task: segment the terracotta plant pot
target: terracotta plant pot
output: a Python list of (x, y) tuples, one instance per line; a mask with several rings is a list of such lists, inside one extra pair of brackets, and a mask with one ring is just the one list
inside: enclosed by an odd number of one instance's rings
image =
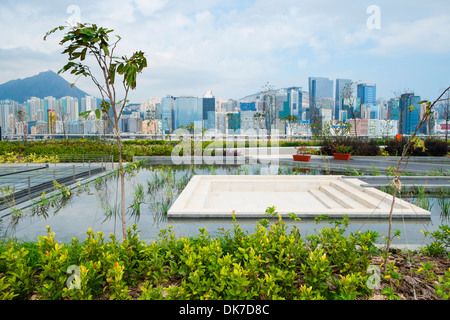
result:
[(333, 156), (335, 160), (350, 160), (350, 158), (351, 154), (335, 153), (333, 153)]
[(299, 155), (295, 154), (294, 156), (293, 154), (293, 159), (294, 161), (298, 161), (309, 162), (311, 157), (311, 155)]

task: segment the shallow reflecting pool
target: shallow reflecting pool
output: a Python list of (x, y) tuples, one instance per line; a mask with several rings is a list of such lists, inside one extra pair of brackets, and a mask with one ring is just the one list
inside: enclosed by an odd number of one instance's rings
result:
[[(120, 185), (117, 171), (93, 179), (87, 184), (79, 184), (67, 196), (67, 190), (62, 188), (46, 200), (39, 198), (34, 200), (34, 205), (6, 216), (0, 212), (1, 220), (0, 231), (3, 236), (16, 238), (20, 240), (36, 240), (37, 236), (46, 234), (47, 224), (55, 234), (55, 239), (59, 241), (70, 241), (72, 237), (84, 240), (89, 227), (94, 231), (101, 231), (106, 235), (114, 232), (119, 239), (121, 235), (120, 200)], [(192, 166), (150, 165), (141, 165), (136, 167), (131, 167), (125, 172), (127, 225), (136, 224), (142, 240), (147, 241), (156, 240), (161, 229), (165, 229), (171, 226), (178, 237), (199, 235), (199, 228), (205, 228), (211, 236), (219, 233), (219, 228), (232, 229), (233, 225), (230, 211), (230, 219), (186, 220), (167, 220), (166, 212), (194, 174), (265, 174), (269, 168), (260, 165)], [(420, 200), (431, 210), (431, 219), (419, 220), (394, 220), (393, 228), (401, 231), (401, 237), (393, 242), (399, 244), (420, 245), (430, 242), (420, 231), (436, 231), (441, 224), (448, 224), (447, 217), (441, 213), (441, 206), (448, 205), (437, 198), (422, 197)], [(372, 230), (382, 235), (388, 231), (388, 220), (365, 219), (363, 220), (350, 220), (348, 232)], [(301, 221), (285, 220), (288, 225), (296, 224), (304, 234), (313, 233), (324, 225), (330, 225), (327, 221), (316, 224), (313, 219), (302, 219)], [(279, 167), (278, 174), (322, 174), (319, 170), (287, 166)], [(237, 222), (244, 231), (253, 232), (258, 221), (249, 219), (238, 219)], [(405, 195), (406, 200), (417, 202), (417, 198)]]

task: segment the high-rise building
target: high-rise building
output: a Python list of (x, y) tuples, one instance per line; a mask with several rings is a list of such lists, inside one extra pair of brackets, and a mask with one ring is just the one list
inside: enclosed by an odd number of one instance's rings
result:
[(379, 112), (376, 99), (376, 85), (372, 83), (361, 83), (357, 85), (357, 97), (360, 101), (360, 104), (365, 106), (370, 109), (370, 117), (376, 119), (378, 119), (379, 115)]
[(242, 111), (256, 111), (256, 106), (255, 101), (251, 101), (253, 102), (239, 102), (239, 109)]
[(79, 113), (79, 108), (78, 99), (73, 97), (67, 96), (60, 99), (58, 114), (58, 118), (62, 121), (74, 121), (78, 120)]
[[(399, 102), (399, 108), (401, 113), (401, 123), (399, 123), (399, 133), (404, 134), (413, 134), (416, 128), (421, 120), (421, 106), (419, 103), (421, 100), (420, 96), (417, 96), (413, 93), (405, 93), (400, 96)], [(420, 129), (419, 133), (425, 133), (426, 127)]]
[(297, 117), (297, 119), (302, 120), (303, 106), (302, 102), (303, 100), (302, 88), (300, 87), (290, 87), (286, 89), (287, 91), (287, 102), (289, 107), (290, 115)]
[(172, 96), (168, 95), (167, 96), (162, 98), (161, 100), (161, 104), (162, 130), (164, 133), (169, 133), (174, 130), (173, 122), (174, 114), (174, 110), (175, 102), (176, 98)]
[(2, 131), (2, 135), (14, 133), (15, 129), (15, 115), (17, 112), (21, 107), (16, 101), (10, 100), (1, 100), (0, 103), (0, 126)]
[(37, 116), (39, 112), (41, 109), (41, 99), (40, 99), (36, 97), (31, 97), (31, 98), (27, 100), (27, 110), (28, 118), (32, 121), (38, 121)]
[(195, 121), (202, 121), (203, 102), (201, 98), (190, 96), (181, 96), (176, 98), (174, 106), (173, 119), (173, 125), (174, 129), (189, 125), (195, 125)]
[(320, 119), (322, 113), (320, 109), (325, 108), (334, 108), (333, 81), (327, 78), (321, 77), (309, 77), (309, 100), (310, 108), (309, 117), (310, 123), (314, 123), (321, 120)]
[(333, 81), (327, 78), (321, 77), (309, 77), (309, 97), (310, 107), (321, 107), (323, 99), (329, 99), (334, 100), (333, 93)]
[(214, 130), (216, 126), (215, 124), (216, 120), (216, 105), (215, 98), (210, 91), (208, 92), (201, 98), (190, 96), (181, 96), (179, 97), (167, 96), (161, 99), (160, 107), (157, 109), (160, 109), (162, 124), (162, 128), (163, 132), (168, 133), (181, 127), (185, 127), (189, 125), (194, 125), (194, 127), (200, 125), (203, 129), (210, 130)]
[(203, 128), (207, 130), (214, 130), (215, 128), (215, 119), (216, 105), (215, 98), (210, 90), (209, 92), (206, 92), (202, 99), (202, 112)]
[(57, 100), (55, 97), (49, 96), (50, 97), (45, 97), (43, 103), (43, 120), (44, 122), (48, 122), (50, 121), (49, 116), (50, 113), (48, 112), (52, 111), (54, 112), (53, 115), (57, 110), (59, 105)]
[(387, 111), (387, 119), (394, 120), (399, 120), (399, 99), (397, 98), (392, 98), (388, 101), (387, 106), (388, 110)]
[(357, 85), (357, 96), (360, 100), (361, 104), (364, 104), (370, 106), (376, 105), (376, 85), (371, 83), (361, 83)]
[(340, 118), (342, 107), (344, 106), (343, 97), (343, 89), (347, 86), (351, 85), (352, 81), (349, 79), (336, 79), (335, 100), (335, 104), (334, 119), (340, 121), (338, 120), (343, 121)]
[(90, 96), (89, 97), (88, 95), (82, 98), (81, 99), (81, 108), (80, 113), (97, 109), (97, 98)]

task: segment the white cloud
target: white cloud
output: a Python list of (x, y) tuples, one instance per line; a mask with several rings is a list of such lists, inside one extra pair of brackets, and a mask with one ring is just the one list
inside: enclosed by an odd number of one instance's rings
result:
[(412, 54), (416, 52), (450, 53), (450, 42), (448, 41), (450, 32), (450, 15), (442, 15), (419, 19), (411, 22), (403, 22), (393, 23), (383, 28), (377, 40), (377, 46), (369, 52), (383, 55), (390, 54)]
[[(369, 30), (366, 25), (367, 13), (367, 4), (346, 0), (339, 2), (322, 0), (300, 3), (296, 0), (281, 0), (277, 2), (265, 0), (223, 2), (202, 0), (193, 2), (178, 0), (112, 0), (92, 1), (84, 0), (76, 3), (82, 20), (114, 29), (122, 38), (116, 53), (128, 55), (137, 50), (145, 51), (150, 67), (141, 75), (143, 83), (152, 83), (151, 91), (158, 90), (167, 94), (177, 86), (203, 89), (208, 80), (223, 92), (224, 97), (231, 96), (238, 90), (244, 91), (251, 86), (259, 88), (261, 83), (275, 79), (298, 80), (298, 70), (312, 72), (324, 66), (331, 68), (336, 56), (351, 52), (356, 62), (371, 55), (412, 54), (417, 51), (447, 54), (450, 50), (450, 44), (447, 40), (450, 29), (450, 17), (443, 10), (425, 8), (434, 7), (432, 3), (423, 3), (413, 0), (411, 6), (405, 7), (406, 2), (394, 3), (380, 1), (382, 24), (380, 30)], [(45, 32), (67, 20), (70, 16), (67, 10), (71, 2), (66, 3), (21, 1), (19, 5), (10, 6), (0, 3), (0, 24), (3, 28), (0, 50), (17, 48), (47, 54), (49, 59), (42, 59), (42, 68), (47, 69), (52, 55), (61, 61), (61, 48), (58, 44), (61, 34), (53, 35), (45, 42), (41, 40)], [(0, 73), (0, 82), (9, 80), (11, 70), (2, 69)], [(10, 63), (20, 74), (20, 63)], [(151, 89), (142, 89), (143, 96)], [(288, 70), (288, 74), (281, 74), (281, 70)]]
[(308, 64), (308, 60), (306, 59), (299, 59), (297, 62), (298, 68), (301, 69), (305, 68)]
[(150, 16), (157, 12), (158, 11), (164, 8), (168, 2), (168, 0), (154, 0), (150, 1), (146, 0), (135, 0), (133, 1), (136, 6), (136, 10), (137, 10), (141, 13), (146, 16)]

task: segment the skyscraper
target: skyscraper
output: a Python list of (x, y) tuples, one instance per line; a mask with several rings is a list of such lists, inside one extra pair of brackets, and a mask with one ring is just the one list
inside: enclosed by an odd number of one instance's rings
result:
[(302, 94), (302, 88), (300, 87), (290, 87), (288, 88), (287, 89), (287, 102), (289, 106), (290, 111), (290, 115), (297, 117), (300, 120), (302, 120), (303, 107), (302, 102), (303, 97)]
[[(405, 93), (400, 96), (399, 102), (399, 109), (401, 113), (401, 123), (399, 123), (399, 133), (404, 134), (413, 134), (415, 130), (421, 119), (421, 106), (419, 103), (421, 100), (420, 96), (417, 96), (413, 93)], [(425, 128), (421, 128), (419, 133), (425, 133)]]
[(388, 105), (387, 118), (389, 120), (399, 120), (399, 99), (397, 98), (392, 98), (388, 101)]
[(202, 115), (203, 103), (201, 98), (190, 96), (180, 96), (175, 99), (174, 109), (173, 116), (173, 129), (175, 129), (191, 124), (195, 125), (195, 121), (202, 121)]
[(169, 133), (174, 130), (173, 123), (173, 117), (175, 101), (176, 98), (172, 96), (168, 95), (167, 96), (161, 99), (161, 107), (162, 127), (162, 131), (165, 133)]
[[(333, 85), (333, 81), (327, 78), (319, 77), (309, 77), (309, 101), (310, 107), (309, 114), (307, 117), (311, 125), (312, 124), (323, 124), (325, 120), (330, 113), (327, 110), (325, 113), (323, 109), (334, 109)], [(315, 130), (320, 130), (320, 127), (316, 127)]]
[(205, 94), (202, 99), (202, 112), (203, 128), (207, 130), (210, 130), (215, 129), (215, 105), (216, 105), (215, 101), (215, 97), (213, 96), (211, 91), (210, 91), (206, 93)]
[(361, 106), (362, 105), (364, 105), (371, 110), (371, 118), (373, 118), (377, 119), (379, 114), (377, 106), (376, 97), (376, 85), (371, 83), (361, 83), (357, 85), (357, 98), (359, 98)]
[(49, 116), (51, 111), (56, 112), (58, 107), (58, 103), (56, 98), (51, 96), (49, 96), (44, 98), (43, 111), (43, 117), (42, 121), (47, 122), (49, 122)]
[(67, 96), (60, 99), (60, 108), (58, 114), (59, 120), (68, 121), (74, 121), (78, 120), (79, 112), (80, 114), (79, 110), (78, 99), (73, 97)]
[(310, 114), (309, 119), (311, 124), (317, 121), (316, 117), (321, 114), (320, 108), (334, 108), (333, 85), (333, 81), (327, 78), (321, 77), (309, 77), (309, 94)]
[(339, 120), (343, 121), (340, 119), (340, 115), (343, 105), (343, 95), (342, 97), (343, 90), (346, 86), (350, 85), (352, 81), (349, 79), (336, 79), (335, 100), (335, 107), (334, 118), (335, 120)]

